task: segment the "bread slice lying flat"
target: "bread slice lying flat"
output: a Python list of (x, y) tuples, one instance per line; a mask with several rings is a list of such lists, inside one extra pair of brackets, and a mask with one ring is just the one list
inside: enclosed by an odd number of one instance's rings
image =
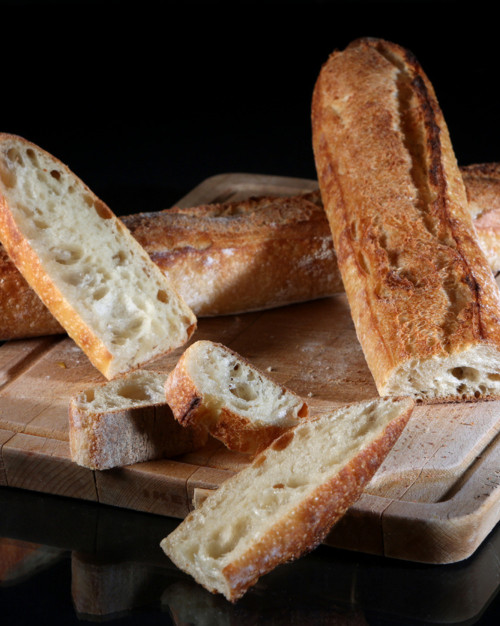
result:
[(323, 67), (315, 86), (312, 109), (313, 141), (319, 184), (356, 332), (380, 395), (411, 395), (428, 402), (486, 399), (500, 397), (500, 292), (475, 232), (464, 183), (453, 152), (448, 130), (432, 86), (413, 54), (391, 42), (370, 38), (354, 41), (344, 50), (333, 53)]
[(195, 328), (196, 318), (162, 273), (121, 222), (68, 168), (46, 152), (21, 138), (9, 135), (0, 135), (0, 238), (10, 257), (44, 303), (94, 364), (108, 379), (135, 368), (185, 343)]
[(183, 427), (179, 425), (165, 401), (164, 386), (166, 374), (147, 370), (137, 370), (121, 378), (85, 389), (71, 398), (69, 406), (69, 428), (71, 459), (79, 465), (92, 469), (102, 470), (160, 458), (167, 458), (188, 452), (203, 446), (207, 439), (206, 429), (199, 427)]
[(274, 439), (308, 415), (308, 406), (298, 395), (276, 383), (242, 357), (223, 345), (209, 341), (198, 341), (191, 345), (184, 353), (168, 377), (165, 386), (165, 395), (176, 419), (183, 425), (204, 425), (212, 436), (222, 441), (229, 449), (250, 454), (254, 454), (266, 447)]
[(318, 418), (305, 420), (278, 438), (247, 467), (226, 481), (161, 542), (161, 547), (173, 562), (211, 592), (223, 594), (230, 601), (236, 601), (263, 575), (281, 563), (294, 559), (318, 546), (334, 524), (357, 499), (401, 433), (412, 411), (412, 399), (377, 399), (343, 408)]

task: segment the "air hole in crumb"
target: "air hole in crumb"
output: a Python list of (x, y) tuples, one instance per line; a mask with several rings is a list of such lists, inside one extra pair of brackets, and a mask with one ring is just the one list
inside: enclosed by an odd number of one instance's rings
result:
[(83, 254), (83, 249), (78, 247), (74, 247), (70, 248), (57, 248), (53, 249), (53, 254), (54, 252), (56, 262), (62, 265), (71, 265), (76, 263), (82, 258)]
[(251, 401), (256, 399), (257, 395), (255, 391), (253, 390), (251, 386), (243, 383), (238, 383), (233, 386), (229, 387), (229, 390), (232, 395), (240, 399), (247, 401)]
[(56, 171), (55, 169), (50, 171), (50, 175), (55, 179), (59, 181), (61, 177), (61, 173), (57, 170)]
[(287, 487), (294, 489), (302, 486), (308, 484), (309, 481), (308, 481), (307, 477), (301, 477), (296, 475), (294, 476), (290, 476), (290, 477), (287, 481)]
[(481, 392), (478, 390), (477, 389), (474, 393), (474, 397), (477, 398), (479, 398), (481, 396)]
[(10, 170), (6, 164), (2, 162), (0, 169), (0, 179), (6, 188), (12, 188), (16, 185), (17, 179), (17, 175), (11, 170)]
[(480, 376), (479, 371), (476, 369), (471, 367), (467, 367), (457, 367), (448, 371), (458, 380), (468, 380), (474, 382), (478, 381)]
[(298, 412), (298, 416), (302, 418), (303, 417), (307, 417), (309, 412), (308, 409), (308, 407), (306, 403), (303, 403), (301, 407)]
[(111, 219), (113, 216), (112, 212), (105, 206), (102, 202), (98, 201), (95, 203), (89, 198), (91, 202), (90, 206), (94, 205), (94, 207), (98, 215), (103, 219)]
[(28, 150), (27, 148), (26, 154), (32, 163), (36, 165), (38, 164), (37, 159), (37, 157), (35, 152), (33, 149), (29, 148)]
[(487, 377), (488, 379), (494, 381), (500, 381), (500, 374), (495, 373), (491, 373), (487, 375)]
[(160, 289), (157, 293), (157, 299), (162, 302), (164, 303), (168, 303), (169, 300), (168, 295), (164, 290)]
[(89, 389), (84, 392), (83, 395), (86, 402), (92, 402), (95, 398), (95, 394), (93, 389)]
[(93, 298), (96, 302), (97, 301), (101, 300), (108, 292), (109, 291), (108, 287), (104, 286), (103, 286), (99, 288), (93, 293)]
[(22, 157), (18, 150), (16, 148), (12, 148), (7, 151), (7, 157), (8, 157), (10, 161), (17, 163), (23, 166), (24, 164)]
[(126, 254), (123, 250), (119, 250), (112, 258), (116, 265), (120, 266), (121, 264), (122, 266), (126, 259)]
[(276, 489), (280, 489), (284, 488), (284, 484), (282, 483), (278, 483), (272, 486), (274, 487), (272, 488)]
[(121, 386), (117, 391), (118, 395), (124, 398), (135, 400), (148, 400), (149, 396), (145, 389), (139, 385), (131, 383)]
[(45, 230), (45, 229), (49, 228), (49, 224), (45, 221), (40, 219), (34, 219), (33, 222), (36, 227), (41, 230)]

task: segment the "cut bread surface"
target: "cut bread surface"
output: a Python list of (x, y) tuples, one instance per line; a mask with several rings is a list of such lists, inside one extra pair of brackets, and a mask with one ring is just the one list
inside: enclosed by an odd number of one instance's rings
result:
[(69, 406), (70, 446), (72, 460), (82, 466), (101, 470), (159, 458), (178, 455), (200, 447), (207, 441), (207, 432), (201, 428), (184, 428), (177, 423), (165, 401), (164, 386), (166, 373), (146, 370), (137, 370), (121, 378), (85, 389), (71, 398)]
[(410, 395), (425, 401), (454, 401), (498, 398), (500, 393), (500, 293), (475, 231), (464, 183), (453, 152), (448, 130), (431, 83), (412, 53), (393, 43), (365, 37), (332, 54), (322, 68), (314, 90), (312, 110), (313, 144), (320, 188), (356, 332), (380, 395)]
[(379, 399), (345, 407), (318, 418), (305, 420), (278, 438), (247, 467), (225, 482), (161, 542), (161, 546), (172, 561), (210, 591), (223, 594), (228, 600), (235, 601), (262, 575), (284, 561), (296, 558), (319, 544), (333, 525), (358, 497), (401, 433), (412, 411), (414, 401), (407, 399)]
[(223, 441), (228, 448), (248, 453), (255, 453), (268, 445), (273, 439), (308, 415), (308, 405), (296, 394), (275, 382), (237, 353), (219, 343), (203, 340), (194, 343), (186, 350), (167, 380), (165, 387), (166, 398), (177, 420), (183, 424), (203, 424), (213, 436)]
[(134, 368), (184, 343), (193, 331), (196, 323), (194, 315), (146, 253), (130, 234), (121, 221), (67, 168), (46, 152), (19, 138), (0, 134), (0, 235), (7, 252), (46, 305), (104, 375), (110, 378)]

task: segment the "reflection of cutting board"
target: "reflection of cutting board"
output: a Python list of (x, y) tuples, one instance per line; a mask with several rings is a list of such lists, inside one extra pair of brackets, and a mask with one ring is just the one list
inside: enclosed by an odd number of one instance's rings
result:
[[(328, 544), (415, 561), (446, 563), (469, 557), (500, 518), (500, 401), (473, 404), (418, 406), (398, 443), (363, 495), (331, 533)], [(77, 391), (102, 378), (75, 344), (65, 336), (4, 343), (0, 348), (0, 484), (89, 500), (176, 517), (184, 517), (192, 506), (193, 497), (215, 487), (248, 462), (246, 457), (228, 451), (214, 441), (203, 449), (174, 460), (161, 460), (97, 473), (73, 464), (69, 456), (67, 416), (68, 397)], [(225, 344), (307, 399), (313, 413), (326, 412), (333, 406), (376, 396), (376, 390), (356, 337), (344, 294), (326, 299), (262, 312), (200, 320), (194, 339), (211, 339)], [(260, 194), (293, 194), (316, 187), (313, 181), (252, 175), (228, 174), (208, 179), (182, 200), (181, 207)], [(151, 368), (170, 370), (175, 364), (182, 349), (152, 364)]]

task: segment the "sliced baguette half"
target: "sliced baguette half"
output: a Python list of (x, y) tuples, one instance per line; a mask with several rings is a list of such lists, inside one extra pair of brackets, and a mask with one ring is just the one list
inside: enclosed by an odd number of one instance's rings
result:
[(166, 278), (118, 218), (65, 165), (43, 150), (20, 137), (0, 133), (0, 239), (10, 257), (43, 302), (98, 369), (109, 379), (136, 368), (184, 344), (197, 326), (195, 316)]
[(164, 388), (166, 373), (146, 370), (136, 370), (126, 376), (85, 389), (71, 398), (69, 406), (69, 426), (71, 458), (76, 463), (90, 469), (102, 470), (160, 458), (168, 458), (197, 449), (206, 443), (207, 433), (204, 428), (191, 427), (185, 428), (179, 425), (165, 401)]
[(194, 343), (186, 350), (168, 377), (165, 386), (165, 395), (176, 419), (183, 425), (204, 425), (212, 436), (222, 441), (231, 450), (252, 454), (259, 452), (280, 435), (308, 415), (308, 405), (299, 396), (274, 381), (240, 355), (219, 343), (203, 340)]
[(283, 562), (292, 560), (311, 550), (321, 542), (335, 523), (357, 499), (400, 435), (412, 411), (414, 401), (407, 399), (378, 399), (341, 408), (321, 417), (305, 420), (278, 438), (247, 467), (226, 481), (161, 542), (161, 547), (173, 562), (211, 592), (223, 594), (231, 602), (238, 600), (264, 574)]

